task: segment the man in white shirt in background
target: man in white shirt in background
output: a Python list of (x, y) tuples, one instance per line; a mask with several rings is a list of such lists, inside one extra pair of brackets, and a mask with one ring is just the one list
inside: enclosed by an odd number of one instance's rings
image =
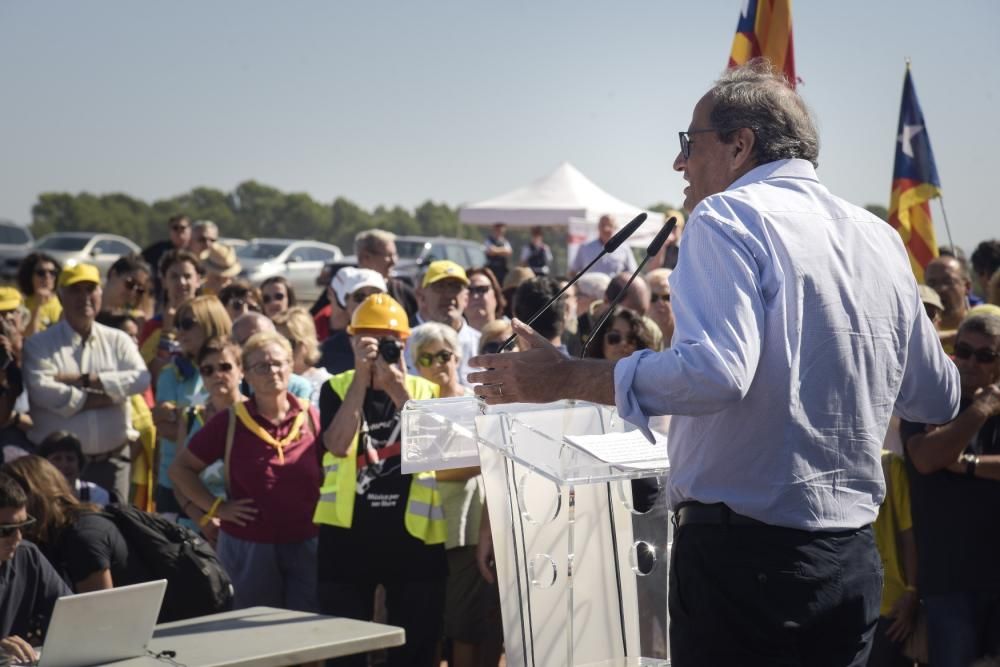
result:
[(79, 437), (87, 463), (82, 478), (116, 493), (121, 501), (129, 500), (130, 462), (128, 456), (129, 396), (143, 392), (150, 384), (150, 375), (133, 340), (123, 332), (95, 322), (101, 303), (100, 273), (94, 265), (76, 263), (64, 267), (57, 282), (58, 295), (63, 306), (63, 317), (58, 323), (25, 340), (23, 354), (25, 380), (29, 394), (33, 424), (28, 436), (37, 446), (53, 431), (69, 431)]
[[(419, 306), (417, 317), (418, 324), (434, 321), (451, 326), (457, 332), (461, 353), (461, 358), (458, 370), (460, 380), (463, 385), (469, 386), (467, 376), (470, 370), (468, 362), (478, 351), (480, 333), (469, 325), (464, 318), (464, 312), (468, 304), (469, 297), (468, 286), (470, 282), (463, 267), (450, 260), (439, 260), (429, 264), (421, 281), (421, 286), (417, 291), (417, 299)], [(409, 345), (404, 352), (408, 371), (415, 376), (419, 374), (412, 359)]]
[[(617, 221), (610, 215), (602, 215), (599, 220), (597, 228), (598, 232), (598, 237), (580, 246), (572, 262), (569, 273), (572, 275), (580, 272), (603, 251), (604, 246), (618, 230)], [(623, 243), (613, 252), (606, 255), (596, 262), (590, 271), (611, 276), (623, 272), (632, 273), (637, 267), (635, 256), (627, 243)]]
[(469, 376), (488, 403), (539, 402), (570, 398), (616, 405), (621, 416), (648, 434), (649, 417), (671, 413), (668, 448), (672, 472), (666, 489), (677, 529), (673, 543), (669, 596), (672, 665), (865, 665), (879, 610), (883, 574), (871, 527), (885, 492), (880, 461), (881, 444), (893, 410), (908, 419), (918, 414), (934, 425), (952, 420), (959, 406), (960, 386), (956, 367), (944, 353), (922, 305), (903, 245), (895, 230), (862, 209), (833, 196), (816, 178), (819, 138), (803, 101), (764, 60), (727, 71), (696, 106), (673, 167), (687, 179), (685, 208), (691, 211), (677, 267), (669, 278), (676, 324), (672, 347), (661, 352), (642, 350), (618, 362), (568, 359), (518, 321), (514, 328), (530, 351), (473, 358), (472, 366), (489, 369)]

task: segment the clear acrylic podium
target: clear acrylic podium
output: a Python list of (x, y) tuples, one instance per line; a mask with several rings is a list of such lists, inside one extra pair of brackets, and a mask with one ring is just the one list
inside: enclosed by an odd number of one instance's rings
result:
[(608, 464), (567, 440), (567, 436), (621, 433), (625, 426), (612, 407), (569, 401), (538, 405), (519, 404), (489, 407), (474, 397), (407, 402), (402, 415), (402, 464), (404, 473), (481, 465), (487, 496), (502, 609), (507, 664), (511, 667), (611, 667), (668, 665), (666, 592), (669, 557), (670, 524), (663, 493), (658, 493), (669, 471), (665, 447), (654, 462)]

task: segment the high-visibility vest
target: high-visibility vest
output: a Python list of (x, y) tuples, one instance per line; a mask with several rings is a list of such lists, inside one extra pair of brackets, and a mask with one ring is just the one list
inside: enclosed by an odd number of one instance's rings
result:
[[(338, 457), (329, 452), (325, 453), (323, 458), (324, 478), (313, 522), (344, 528), (351, 528), (356, 494), (358, 434), (356, 433), (345, 457)], [(428, 545), (445, 543), (447, 533), (447, 526), (434, 472), (413, 473), (404, 519), (405, 527), (409, 534)], [(436, 398), (440, 392), (437, 385), (417, 376), (407, 375), (405, 379), (406, 390), (411, 398), (417, 400)], [(349, 370), (330, 378), (329, 385), (343, 401), (353, 380), (355, 371)]]

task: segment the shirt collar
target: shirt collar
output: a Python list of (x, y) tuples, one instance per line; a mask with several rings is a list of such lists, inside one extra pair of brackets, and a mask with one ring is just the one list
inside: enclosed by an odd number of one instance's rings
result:
[[(289, 392), (287, 392), (289, 408), (281, 424), (289, 423), (295, 418), (298, 413), (302, 411), (302, 407), (299, 399)], [(261, 415), (257, 407), (256, 402), (251, 396), (244, 404), (248, 412), (255, 420), (264, 425), (269, 425), (273, 423), (269, 420)]]
[(89, 336), (85, 339), (71, 326), (70, 326), (65, 318), (61, 318), (56, 325), (63, 328), (63, 333), (74, 347), (78, 347), (89, 343), (95, 339), (99, 325), (97, 322), (92, 322), (91, 329)]
[(801, 159), (784, 159), (770, 162), (757, 166), (732, 183), (726, 190), (733, 190), (754, 183), (777, 178), (793, 178), (804, 179), (818, 182), (818, 178), (814, 167), (809, 161)]

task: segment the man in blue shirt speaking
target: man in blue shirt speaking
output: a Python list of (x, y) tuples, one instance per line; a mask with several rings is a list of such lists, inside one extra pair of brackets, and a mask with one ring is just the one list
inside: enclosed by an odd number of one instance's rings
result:
[(902, 242), (890, 225), (830, 193), (817, 179), (818, 135), (804, 102), (764, 60), (727, 71), (697, 104), (673, 166), (688, 182), (684, 205), (691, 213), (670, 287), (676, 325), (671, 347), (661, 352), (642, 350), (620, 361), (574, 360), (563, 356), (522, 324), (514, 323), (526, 352), (477, 357), (469, 365), (486, 369), (469, 376), (486, 403), (541, 402), (570, 398), (616, 405), (621, 416), (648, 434), (649, 417), (671, 414), (668, 448), (672, 471), (666, 490), (678, 527), (673, 545), (669, 592), (671, 656), (673, 665), (865, 665), (879, 610), (882, 573), (871, 527), (885, 492), (879, 455), (891, 414), (926, 423), (944, 423), (956, 416), (960, 395), (959, 377), (924, 311)]

